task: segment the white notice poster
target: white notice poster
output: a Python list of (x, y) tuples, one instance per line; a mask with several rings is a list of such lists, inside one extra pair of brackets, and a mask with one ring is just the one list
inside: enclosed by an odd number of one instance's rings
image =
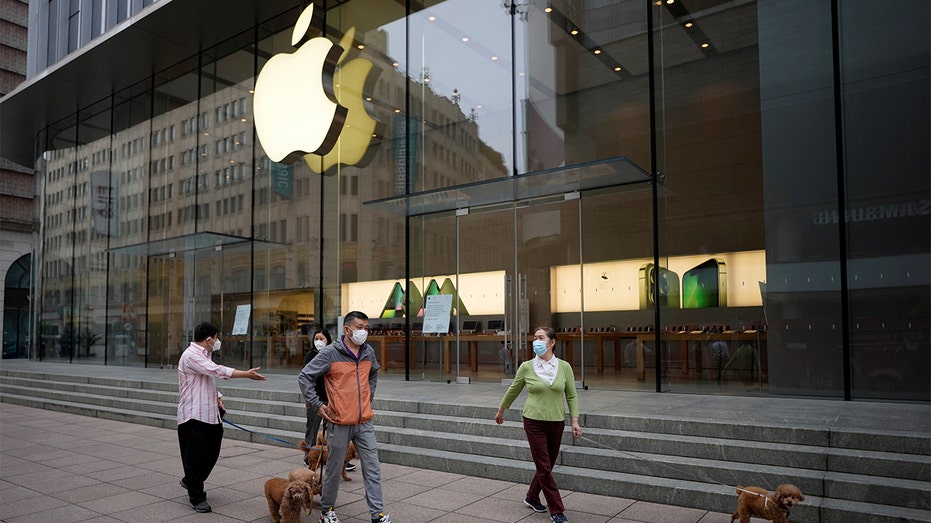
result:
[(238, 305), (231, 334), (234, 335), (246, 335), (249, 321), (249, 317), (251, 309), (251, 305), (245, 304), (247, 305)]
[(449, 327), (452, 299), (453, 295), (430, 295), (426, 297), (426, 303), (423, 326), (423, 334), (436, 333), (447, 333)]

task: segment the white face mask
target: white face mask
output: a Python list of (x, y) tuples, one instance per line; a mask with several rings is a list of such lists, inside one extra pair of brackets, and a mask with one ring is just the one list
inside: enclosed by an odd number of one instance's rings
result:
[(327, 344), (325, 340), (314, 340), (314, 345), (318, 350), (322, 350)]
[(221, 346), (221, 341), (218, 339), (216, 339), (215, 342), (212, 347), (212, 351), (214, 351), (215, 352), (220, 350)]
[(350, 338), (353, 343), (360, 346), (366, 341), (368, 332), (364, 329), (356, 330), (353, 329)]

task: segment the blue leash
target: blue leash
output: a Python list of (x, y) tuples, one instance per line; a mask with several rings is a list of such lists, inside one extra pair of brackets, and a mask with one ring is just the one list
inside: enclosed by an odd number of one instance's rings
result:
[(228, 420), (223, 417), (222, 421), (238, 429), (242, 430), (251, 434), (256, 434), (275, 441), (286, 444), (290, 447), (294, 447), (293, 443), (277, 438), (267, 435), (263, 434), (247, 429)]

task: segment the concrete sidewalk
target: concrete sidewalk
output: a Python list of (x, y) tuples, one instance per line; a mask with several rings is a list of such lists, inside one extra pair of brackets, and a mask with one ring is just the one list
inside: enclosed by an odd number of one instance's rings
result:
[[(207, 483), (208, 499), (214, 512), (198, 515), (189, 505), (185, 491), (177, 484), (182, 474), (176, 431), (0, 403), (0, 521), (8, 523), (122, 522), (137, 523), (172, 521), (211, 522), (271, 522), (262, 488), (269, 477), (286, 477), (290, 470), (300, 465), (301, 455), (298, 451), (273, 446), (225, 439), (219, 461)], [(548, 515), (531, 512), (522, 502), (527, 485), (387, 464), (381, 465), (386, 509), (395, 523), (445, 522), (462, 523), (479, 521), (549, 523)], [(628, 500), (619, 492), (617, 497), (599, 496), (563, 490), (567, 516), (572, 523), (624, 522), (701, 523), (729, 522), (730, 515)], [(342, 482), (336, 513), (347, 523), (368, 523), (368, 515), (362, 489), (361, 472), (351, 472), (352, 482)], [(319, 508), (302, 519), (306, 523), (319, 521)], [(238, 430), (226, 424), (225, 431)]]

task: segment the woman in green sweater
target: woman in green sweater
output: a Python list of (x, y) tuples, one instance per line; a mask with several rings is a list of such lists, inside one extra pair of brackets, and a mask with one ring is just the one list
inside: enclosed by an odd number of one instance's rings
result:
[[(554, 523), (567, 523), (563, 503), (552, 473), (559, 452), (565, 424), (564, 397), (569, 409), (573, 437), (581, 437), (582, 431), (578, 421), (579, 407), (573, 371), (569, 363), (555, 357), (553, 350), (556, 340), (556, 333), (551, 327), (538, 327), (534, 332), (533, 344), (534, 358), (521, 364), (512, 383), (507, 390), (498, 409), (495, 420), (498, 425), (502, 424), (504, 411), (512, 404), (523, 388), (527, 389), (527, 397), (522, 412), (524, 428), (536, 469), (524, 502), (536, 512), (544, 512), (548, 510)], [(542, 505), (539, 499), (541, 490), (549, 507)]]

